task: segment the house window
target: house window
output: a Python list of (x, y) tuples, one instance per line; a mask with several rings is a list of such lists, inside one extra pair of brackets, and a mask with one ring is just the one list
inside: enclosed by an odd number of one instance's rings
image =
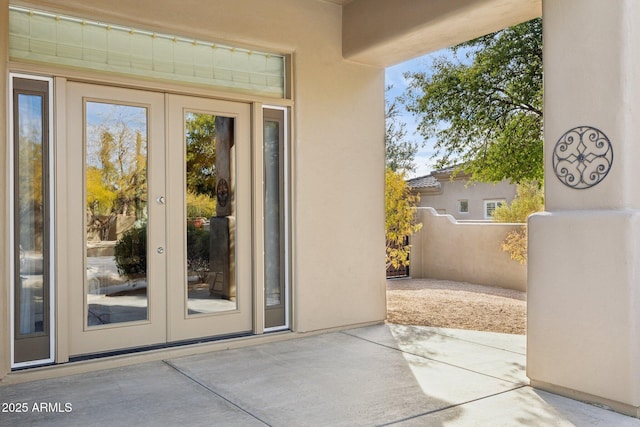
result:
[(507, 202), (503, 199), (499, 199), (501, 200), (486, 200), (484, 201), (484, 205), (485, 219), (492, 219), (493, 214), (496, 208), (497, 208), (501, 206)]
[(459, 200), (458, 203), (459, 207), (458, 212), (461, 213), (467, 213), (469, 212), (468, 205), (468, 200), (464, 199), (466, 200)]

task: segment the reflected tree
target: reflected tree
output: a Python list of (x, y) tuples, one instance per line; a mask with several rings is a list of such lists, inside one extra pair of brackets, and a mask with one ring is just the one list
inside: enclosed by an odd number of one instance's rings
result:
[(42, 231), (44, 226), (43, 183), (43, 159), (42, 132), (36, 128), (28, 128), (22, 130), (19, 143), (18, 188), (19, 199), (18, 204), (20, 218), (30, 218), (30, 221), (20, 221), (20, 244), (24, 250), (43, 251)]
[(188, 113), (186, 119), (186, 153), (187, 189), (190, 193), (198, 195), (208, 195), (212, 197), (215, 193), (216, 183), (216, 177), (215, 162), (216, 158), (215, 137), (215, 116), (208, 114), (192, 113)]
[[(145, 218), (147, 183), (146, 173), (147, 169), (146, 108), (112, 105), (109, 109), (95, 107), (100, 111), (100, 120), (89, 121), (87, 129), (87, 159), (86, 180), (87, 224), (90, 231), (98, 232), (100, 240), (108, 240), (111, 226), (119, 215), (132, 218), (138, 223)], [(87, 108), (98, 105), (102, 106), (106, 104), (88, 103)]]
[(198, 283), (204, 283), (209, 273), (209, 244), (210, 232), (203, 225), (198, 218), (202, 217), (208, 218), (216, 215), (215, 191), (216, 187), (216, 147), (215, 142), (216, 132), (215, 115), (189, 112), (186, 116), (185, 128), (186, 152), (186, 189), (187, 217), (192, 219), (187, 223), (187, 265), (190, 275), (198, 276)]

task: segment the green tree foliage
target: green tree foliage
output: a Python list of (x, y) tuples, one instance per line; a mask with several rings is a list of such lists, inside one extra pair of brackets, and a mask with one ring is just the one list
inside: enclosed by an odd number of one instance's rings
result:
[(186, 141), (187, 147), (186, 152), (187, 188), (190, 193), (208, 195), (212, 197), (215, 195), (216, 181), (216, 176), (215, 165), (216, 159), (215, 136), (215, 116), (210, 114), (188, 113), (186, 123)]
[(450, 167), (455, 165), (471, 174), (472, 179), (491, 182), (508, 179), (515, 183), (543, 179), (542, 116), (542, 19), (535, 19), (476, 39), (451, 48), (455, 56), (466, 51), (466, 61), (453, 61), (443, 57), (436, 60), (433, 66), (433, 74), (415, 72), (404, 75), (412, 81), (403, 99), (408, 109), (420, 118), (419, 131), (425, 139), (435, 138), (435, 157), (438, 167)]
[(385, 198), (386, 212), (385, 219), (386, 241), (386, 268), (396, 268), (409, 265), (409, 258), (410, 246), (406, 244), (406, 238), (420, 230), (423, 224), (415, 224), (415, 209), (419, 196), (411, 194), (406, 184), (404, 172), (394, 172), (391, 168), (387, 168), (385, 176)]
[[(394, 171), (410, 171), (414, 170), (414, 158), (418, 148), (417, 144), (405, 140), (406, 134), (406, 124), (398, 121), (399, 111), (398, 102), (394, 99), (393, 101), (387, 100), (385, 104), (385, 127), (386, 166)], [(388, 92), (393, 86), (388, 86), (386, 90)]]
[(517, 185), (517, 194), (511, 204), (505, 204), (497, 208), (494, 212), (492, 218), (495, 222), (512, 223), (525, 223), (525, 225), (517, 229), (510, 232), (506, 237), (502, 244), (502, 249), (510, 254), (511, 258), (525, 264), (527, 260), (527, 228), (526, 224), (528, 216), (544, 209), (544, 199), (543, 192), (537, 182), (525, 182)]

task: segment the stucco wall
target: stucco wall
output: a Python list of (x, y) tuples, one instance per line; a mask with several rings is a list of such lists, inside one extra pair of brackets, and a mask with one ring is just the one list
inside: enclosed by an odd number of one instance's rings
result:
[[(516, 195), (516, 186), (506, 181), (503, 181), (495, 184), (491, 183), (469, 183), (463, 180), (453, 180), (445, 179), (440, 181), (441, 185), (441, 190), (440, 194), (431, 194), (428, 192), (421, 193), (419, 207), (433, 207), (438, 212), (442, 214), (449, 214), (458, 220), (484, 220), (484, 200), (492, 200), (503, 199), (510, 203)], [(459, 206), (458, 200), (468, 200), (469, 213), (458, 213)]]
[(526, 291), (527, 270), (526, 266), (510, 259), (509, 255), (501, 249), (501, 242), (510, 231), (523, 226), (516, 224), (486, 223), (459, 223), (449, 215), (439, 215), (433, 208), (417, 208), (417, 220), (423, 224), (421, 231), (411, 238), (411, 253), (410, 276), (416, 278), (429, 278), (459, 281)]
[[(299, 332), (382, 320), (386, 317), (384, 264), (384, 69), (346, 62), (342, 57), (342, 9), (338, 5), (316, 0), (272, 0), (265, 2), (250, 0), (181, 1), (161, 0), (44, 0), (31, 3), (36, 8), (56, 10), (74, 15), (241, 46), (260, 48), (293, 55), (293, 90), (291, 195), (292, 211), (293, 328)], [(0, 147), (7, 147), (4, 133), (0, 138)], [(2, 283), (8, 283), (7, 276), (3, 268)], [(366, 216), (361, 215), (363, 205), (369, 209)], [(7, 207), (3, 199), (0, 206), (3, 212)], [(1, 313), (7, 313), (8, 305), (4, 305)], [(8, 343), (5, 339), (0, 347), (7, 348)]]
[[(529, 220), (529, 267), (527, 373), (534, 386), (606, 405), (616, 410), (638, 417), (640, 413), (640, 305), (640, 192), (638, 188), (640, 173), (637, 163), (640, 146), (636, 137), (640, 131), (640, 112), (638, 74), (640, 67), (640, 35), (637, 23), (640, 19), (640, 3), (634, 1), (562, 0), (544, 2), (544, 73), (545, 205), (548, 212), (535, 214)], [(602, 181), (591, 188), (577, 190), (560, 182), (554, 170), (554, 147), (563, 134), (576, 126), (590, 126), (598, 129), (608, 137), (614, 156), (610, 171)], [(579, 182), (579, 174), (570, 169), (576, 176), (574, 182)]]

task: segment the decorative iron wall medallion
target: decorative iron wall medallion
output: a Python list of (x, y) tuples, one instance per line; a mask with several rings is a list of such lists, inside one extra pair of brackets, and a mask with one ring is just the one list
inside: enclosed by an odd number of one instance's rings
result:
[(557, 142), (553, 152), (553, 169), (557, 177), (563, 184), (575, 189), (585, 189), (595, 186), (605, 178), (611, 168), (613, 160), (613, 150), (609, 138), (601, 131), (591, 126), (580, 126), (567, 131)]
[(216, 194), (217, 202), (219, 206), (224, 207), (227, 205), (229, 198), (229, 184), (225, 179), (221, 178), (218, 181), (216, 188)]

